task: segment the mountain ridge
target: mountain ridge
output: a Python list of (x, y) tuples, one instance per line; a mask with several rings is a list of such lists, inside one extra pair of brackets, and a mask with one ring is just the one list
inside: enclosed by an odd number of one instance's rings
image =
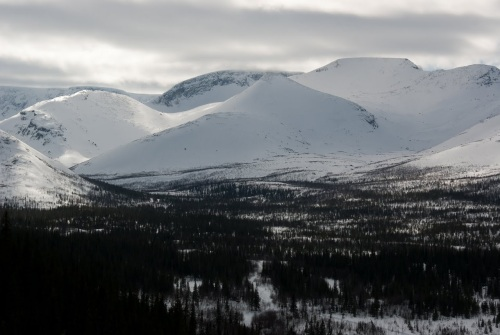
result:
[[(322, 92), (339, 96), (359, 104), (378, 117), (379, 120), (387, 120), (386, 126), (394, 133), (413, 151), (426, 150), (462, 132), (483, 120), (499, 114), (500, 72), (496, 67), (485, 65), (472, 65), (449, 70), (423, 71), (407, 59), (389, 58), (354, 58), (335, 61), (324, 67), (304, 74), (290, 77), (295, 81)], [(472, 109), (477, 113), (469, 113)]]
[(176, 112), (183, 111), (198, 107), (209, 103), (222, 102), (241, 92), (252, 85), (266, 75), (272, 75), (289, 76), (297, 73), (295, 72), (252, 71), (230, 70), (223, 70), (209, 73), (194, 77), (181, 82), (175, 85), (156, 99), (149, 103), (150, 107), (166, 112)]
[(24, 109), (39, 102), (49, 100), (61, 96), (71, 95), (83, 90), (94, 91), (105, 91), (129, 96), (143, 103), (145, 103), (153, 99), (156, 95), (130, 93), (119, 89), (94, 86), (83, 85), (64, 88), (39, 88), (31, 87), (9, 86), (0, 86), (0, 121), (10, 117), (18, 113)]
[(95, 187), (71, 171), (58, 164), (16, 138), (0, 130), (0, 204), (41, 208), (52, 207), (86, 202), (88, 193)]

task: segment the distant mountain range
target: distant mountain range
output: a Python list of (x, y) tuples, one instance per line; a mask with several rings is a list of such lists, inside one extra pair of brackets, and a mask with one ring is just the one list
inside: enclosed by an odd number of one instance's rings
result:
[[(35, 149), (37, 160), (51, 162), (51, 158), (73, 169), (76, 173), (139, 190), (154, 191), (168, 190), (170, 183), (212, 179), (307, 180), (327, 179), (334, 176), (354, 176), (392, 165), (419, 167), (449, 167), (446, 172), (462, 176), (480, 176), (500, 173), (500, 69), (485, 65), (473, 65), (450, 70), (424, 71), (407, 59), (371, 58), (352, 58), (339, 60), (305, 74), (224, 71), (207, 74), (178, 84), (162, 95), (136, 95), (118, 90), (94, 88), (40, 89), (0, 87), (0, 128), (6, 141), (30, 150), (28, 145)], [(1, 163), (15, 170), (11, 156), (0, 155)], [(24, 170), (36, 160), (25, 159)], [(0, 189), (8, 196), (7, 187), (5, 182)], [(51, 170), (60, 172), (57, 165)]]

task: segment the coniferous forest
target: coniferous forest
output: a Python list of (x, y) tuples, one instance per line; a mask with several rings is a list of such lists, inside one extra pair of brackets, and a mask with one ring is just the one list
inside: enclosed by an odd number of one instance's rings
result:
[[(1, 208), (0, 259), (0, 334), (46, 333), (51, 334), (390, 334), (494, 334), (500, 332), (500, 183), (498, 177), (428, 183), (417, 182), (419, 175), (379, 175), (369, 180), (349, 181), (325, 181), (321, 183), (259, 183), (244, 181), (176, 185), (175, 193), (148, 195), (137, 192), (126, 192), (100, 184), (91, 205), (78, 205), (45, 210), (5, 206)], [(401, 320), (397, 327), (379, 320)], [(463, 324), (452, 325), (446, 320), (465, 320)]]

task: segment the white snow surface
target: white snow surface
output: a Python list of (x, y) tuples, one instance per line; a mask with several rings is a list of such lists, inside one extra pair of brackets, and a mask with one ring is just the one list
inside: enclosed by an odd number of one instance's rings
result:
[(20, 206), (55, 207), (60, 205), (83, 201), (91, 189), (92, 185), (73, 173), (29, 146), (10, 135), (0, 130), (0, 204), (11, 203)]
[(205, 114), (210, 110), (212, 106), (204, 106), (190, 112), (173, 115), (169, 115), (152, 109), (134, 99), (124, 95), (103, 91), (90, 91), (84, 90), (69, 96), (63, 96), (40, 102), (7, 119), (0, 122), (0, 129), (10, 133), (51, 158), (60, 162), (69, 167), (124, 144), (147, 135), (184, 123)]
[(389, 133), (378, 128), (377, 120), (360, 106), (344, 99), (313, 90), (284, 77), (267, 76), (240, 94), (213, 108), (213, 113), (186, 124), (155, 134), (108, 152), (77, 166), (75, 172), (87, 175), (113, 175), (113, 179), (118, 176), (137, 174), (142, 176), (151, 172), (166, 174), (181, 172), (185, 170), (195, 171), (215, 167), (229, 167), (234, 171), (241, 171), (250, 166), (251, 174), (261, 169), (263, 175), (275, 172), (281, 167), (286, 169), (291, 167), (289, 160), (297, 163), (297, 169), (301, 170), (312, 164), (331, 164), (334, 158), (340, 156), (348, 156), (354, 160), (359, 158), (361, 154), (371, 157), (390, 151), (398, 151), (402, 149)]
[(449, 140), (422, 153), (422, 157), (408, 164), (422, 168), (438, 166), (443, 166), (452, 168), (447, 172), (454, 171), (460, 175), (469, 177), (490, 175), (500, 173), (500, 115), (488, 119), (481, 122)]
[(339, 96), (359, 104), (375, 115), (380, 125), (396, 136), (401, 144), (415, 151), (425, 150), (437, 145), (455, 136), (484, 120), (500, 114), (500, 69), (486, 65), (472, 65), (449, 70), (424, 71), (407, 59), (389, 58), (351, 58), (338, 60), (314, 71), (304, 74), (290, 77), (295, 81), (319, 91)]

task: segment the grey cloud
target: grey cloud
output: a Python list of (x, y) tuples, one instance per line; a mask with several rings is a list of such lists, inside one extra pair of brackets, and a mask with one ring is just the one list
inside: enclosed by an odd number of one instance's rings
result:
[[(45, 5), (26, 8), (22, 6), (0, 6), (0, 20), (15, 29), (28, 30), (36, 35), (43, 32), (77, 38), (81, 36), (89, 36), (122, 46), (160, 50), (181, 51), (185, 47), (202, 50), (207, 45), (214, 47), (220, 42), (222, 47), (228, 42), (255, 43), (277, 43), (290, 44), (294, 42), (310, 44), (307, 40), (340, 41), (346, 42), (354, 38), (363, 41), (371, 40), (375, 37), (380, 40), (395, 38), (399, 39), (420, 37), (432, 40), (437, 38), (489, 32), (500, 27), (498, 20), (471, 16), (458, 16), (434, 15), (430, 16), (410, 15), (394, 17), (360, 17), (348, 15), (290, 11), (272, 12), (243, 10), (216, 7), (175, 4), (153, 3), (147, 6), (138, 4), (95, 3), (91, 1), (84, 1), (65, 6)], [(415, 48), (420, 48), (421, 44), (415, 43)]]
[[(82, 82), (71, 79), (72, 75), (56, 67), (30, 62), (0, 57), (0, 86), (24, 86), (47, 87), (65, 87), (87, 85), (105, 87), (110, 85), (110, 83), (91, 81)], [(117, 83), (119, 87), (126, 87), (132, 92), (155, 92), (160, 93), (164, 91), (165, 87), (160, 83), (147, 80), (140, 81), (126, 81)]]
[[(160, 55), (159, 69), (164, 69), (166, 77), (190, 76), (217, 69), (242, 67), (243, 68), (272, 67), (284, 70), (300, 70), (280, 68), (280, 64), (292, 61), (298, 63), (314, 58), (328, 58), (332, 61), (338, 57), (400, 54), (411, 59), (412, 55), (429, 55), (453, 57), (472, 47), (469, 41), (470, 37), (500, 33), (500, 20), (469, 15), (460, 16), (440, 14), (432, 15), (406, 15), (379, 17), (364, 17), (342, 14), (289, 11), (268, 11), (246, 10), (229, 7), (175, 3), (154, 2), (149, 4), (117, 3), (90, 1), (80, 1), (67, 4), (32, 5), (28, 7), (0, 5), (0, 20), (3, 24), (3, 34), (25, 32), (38, 39), (53, 35), (74, 39), (89, 38), (130, 50), (146, 50)], [(179, 68), (172, 71), (172, 63), (179, 63)], [(65, 75), (54, 70), (54, 76)], [(130, 78), (136, 82), (139, 78)]]
[(17, 84), (41, 82), (49, 81), (54, 77), (63, 77), (67, 74), (60, 69), (54, 66), (48, 66), (41, 64), (9, 58), (4, 58), (0, 57), (0, 83), (5, 84), (12, 83)]
[[(143, 80), (128, 80), (116, 83), (117, 87), (121, 87), (126, 88), (127, 92), (140, 93), (160, 94), (165, 92), (168, 87), (165, 87), (165, 85), (156, 81), (150, 81), (146, 78)], [(170, 86), (176, 82), (173, 82)], [(96, 86), (102, 86), (101, 84)]]
[(0, 75), (7, 76), (12, 76), (14, 75), (22, 77), (37, 76), (42, 77), (54, 74), (65, 74), (62, 70), (54, 66), (47, 66), (42, 64), (38, 64), (26, 61), (19, 60), (10, 58), (4, 58), (0, 57)]

